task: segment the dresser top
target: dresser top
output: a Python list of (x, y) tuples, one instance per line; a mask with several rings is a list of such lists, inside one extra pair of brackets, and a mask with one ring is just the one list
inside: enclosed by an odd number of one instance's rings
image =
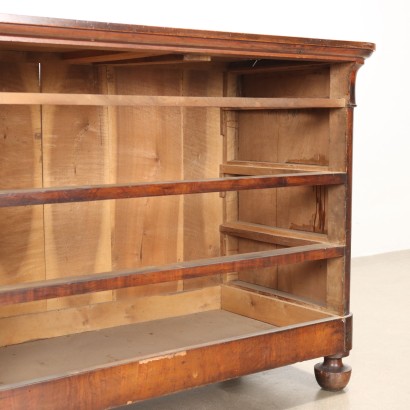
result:
[(297, 60), (334, 62), (353, 61), (361, 63), (376, 49), (374, 43), (265, 35), (157, 27), (72, 20), (4, 14), (0, 14), (0, 51), (5, 50), (66, 53), (76, 51), (97, 50), (139, 53), (143, 56), (178, 54), (235, 60), (236, 59), (256, 59)]

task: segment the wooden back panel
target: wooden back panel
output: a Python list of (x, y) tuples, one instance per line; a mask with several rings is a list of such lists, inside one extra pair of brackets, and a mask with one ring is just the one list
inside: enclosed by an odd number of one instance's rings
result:
[[(210, 178), (217, 178), (222, 157), (222, 139), (220, 133), (220, 112), (219, 108), (50, 106), (23, 106), (1, 106), (0, 124), (2, 131), (0, 176), (4, 189)], [(6, 208), (0, 209), (0, 225), (5, 233), (1, 250), (1, 285), (171, 263), (220, 255), (219, 225), (222, 221), (222, 198), (215, 193), (203, 195), (161, 197)], [(141, 297), (137, 308), (153, 311), (149, 318), (162, 317), (172, 313), (162, 306), (168, 299), (157, 299), (154, 307), (152, 297), (220, 283), (220, 276), (164, 283), (3, 307), (0, 311), (0, 327), (8, 330), (0, 335), (0, 345), (124, 324), (140, 320), (134, 312), (137, 297)], [(19, 64), (13, 71), (6, 63), (0, 67), (5, 72), (3, 91), (49, 92), (56, 93), (82, 93), (193, 96), (197, 95), (222, 96), (223, 73), (216, 70), (162, 69), (81, 65), (69, 65), (58, 62), (48, 62), (41, 65), (41, 82), (38, 65)], [(192, 305), (192, 299), (181, 294), (178, 313), (186, 307), (187, 312), (218, 307), (218, 298), (210, 288), (209, 299)]]
[[(0, 110), (0, 189), (6, 189), (36, 187), (41, 187), (43, 178), (41, 159), (42, 151), (41, 128), (41, 106), (3, 106)], [(26, 281), (45, 280), (43, 206), (36, 207), (6, 208), (0, 209), (0, 285), (4, 285)], [(0, 62), (0, 91), (21, 92), (39, 92), (39, 76), (37, 64), (6, 63)], [(4, 317), (40, 311), (46, 308), (46, 301), (41, 301), (21, 305), (7, 306), (0, 308), (0, 317)]]

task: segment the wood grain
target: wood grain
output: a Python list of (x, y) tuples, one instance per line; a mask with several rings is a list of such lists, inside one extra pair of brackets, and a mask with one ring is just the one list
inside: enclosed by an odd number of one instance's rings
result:
[[(329, 222), (329, 237), (346, 245), (347, 252), (342, 264), (328, 264), (328, 304), (329, 308), (340, 313), (350, 311), (350, 269), (351, 235), (352, 183), (353, 117), (353, 108), (341, 110), (338, 115), (330, 114), (330, 140), (335, 149), (331, 154), (330, 159), (331, 169), (345, 169), (347, 173), (347, 184), (341, 189), (329, 190), (329, 205), (330, 209)], [(330, 73), (330, 96), (347, 96), (351, 107), (355, 107), (355, 89), (356, 75), (360, 65), (353, 63), (348, 63), (332, 67)]]
[[(68, 186), (88, 184), (102, 184), (107, 182), (107, 169), (109, 164), (107, 134), (103, 107), (73, 107), (43, 106), (42, 111), (44, 188), (57, 185)], [(100, 203), (48, 205), (44, 208), (45, 223), (45, 236), (47, 280), (72, 275), (111, 270), (110, 211), (110, 203)], [(57, 63), (42, 64), (41, 78), (43, 92), (77, 92), (81, 90), (95, 93), (99, 92), (99, 73), (96, 68), (87, 66), (70, 66)], [(111, 300), (113, 295), (109, 292), (75, 298), (49, 301), (48, 308), (53, 309)]]
[(159, 295), (140, 297), (124, 297), (117, 301), (96, 303), (91, 305), (68, 307), (64, 309), (0, 319), (0, 328), (9, 330), (0, 334), (0, 346), (6, 346), (21, 343), (26, 341), (59, 336), (147, 321), (216, 309), (220, 309), (220, 287), (208, 287), (204, 289), (166, 295)]
[(1, 41), (28, 46), (33, 48), (63, 50), (68, 47), (100, 49), (131, 51), (150, 51), (196, 53), (210, 55), (264, 58), (304, 60), (331, 61), (356, 61), (361, 62), (373, 52), (375, 45), (371, 43), (346, 41), (324, 40), (305, 38), (219, 32), (198, 30), (191, 30), (103, 23), (10, 15), (2, 14), (0, 23)]
[[(329, 110), (301, 110), (300, 111), (252, 112), (239, 112), (239, 146), (237, 170), (250, 168), (250, 173), (257, 174), (267, 167), (270, 173), (278, 172), (273, 168), (282, 166), (293, 171), (298, 169), (317, 168), (328, 169), (330, 150), (329, 142)], [(241, 221), (272, 226), (279, 228), (323, 234), (327, 234), (327, 190), (318, 187), (310, 188), (305, 186), (291, 189), (251, 191), (240, 193), (239, 207)], [(302, 98), (308, 95), (320, 98), (329, 98), (329, 76), (330, 70), (328, 66), (324, 66), (302, 70), (281, 71), (243, 76), (243, 96), (260, 98), (266, 96)], [(277, 289), (313, 299), (322, 302), (326, 291), (326, 265), (313, 263), (309, 265), (302, 264), (283, 267), (278, 267), (278, 276)], [(266, 275), (261, 274), (259, 279), (255, 278), (252, 283), (268, 286)], [(258, 123), (258, 133), (254, 132), (254, 123)], [(249, 274), (247, 278), (239, 276), (243, 280), (250, 280)], [(304, 267), (310, 275), (304, 275)], [(257, 168), (252, 169), (253, 162)]]
[(330, 316), (322, 311), (308, 308), (270, 296), (263, 295), (250, 291), (227, 285), (223, 285), (221, 289), (221, 306), (224, 310), (277, 326), (288, 326), (294, 324), (327, 318)]
[[(219, 176), (219, 166), (222, 159), (222, 142), (220, 121), (221, 115), (219, 108), (186, 108), (182, 110), (183, 120), (183, 177), (188, 180), (217, 177)], [(216, 257), (220, 255), (220, 236), (217, 223), (222, 220), (222, 200), (217, 193), (209, 195), (191, 195), (183, 197), (184, 231), (183, 237), (184, 259), (186, 261), (202, 258)], [(223, 96), (223, 72), (191, 70), (185, 70), (183, 74), (183, 84), (182, 91), (184, 96)], [(217, 284), (222, 280), (220, 275), (211, 276), (184, 281), (184, 289), (189, 289)]]
[(305, 164), (295, 164), (283, 162), (279, 163), (272, 162), (252, 161), (246, 161), (234, 160), (220, 166), (221, 173), (232, 175), (261, 175), (286, 173), (301, 172), (324, 171), (328, 170), (326, 166)]
[(282, 174), (270, 176), (230, 177), (215, 179), (184, 181), (177, 181), (144, 183), (114, 184), (36, 189), (0, 191), (0, 207), (33, 205), (105, 200), (112, 199), (120, 199), (144, 197), (177, 195), (229, 191), (246, 190), (283, 187), (330, 185), (337, 185), (345, 183), (345, 173), (317, 172), (289, 174)]
[(239, 221), (237, 222), (226, 222), (220, 226), (220, 231), (227, 234), (242, 238), (249, 239), (255, 241), (270, 243), (285, 246), (298, 246), (322, 242), (328, 242), (326, 236), (322, 234), (310, 233), (302, 231), (272, 227)]
[[(166, 179), (182, 180), (183, 175), (182, 152), (183, 135), (181, 107), (111, 107), (109, 112), (113, 139), (112, 160), (112, 180), (119, 184), (128, 184), (137, 182), (144, 186)], [(113, 270), (135, 269), (139, 267), (168, 264), (183, 260), (183, 205), (181, 196), (172, 197), (129, 199), (113, 203), (112, 226), (112, 254)], [(182, 73), (178, 70), (170, 70), (122, 67), (110, 67), (107, 72), (107, 92), (140, 94), (149, 96), (158, 94), (171, 95), (180, 93)], [(124, 289), (114, 292), (117, 299), (146, 294), (174, 292), (182, 288), (182, 284), (168, 282), (167, 284), (151, 285), (149, 289)]]
[[(0, 305), (0, 346), (24, 342), (176, 316), (222, 308), (275, 326), (251, 334), (184, 347), (165, 347), (153, 355), (79, 369), (43, 379), (35, 377), (19, 385), (0, 386), (0, 408), (80, 408), (89, 409), (106, 408), (320, 356), (341, 370), (340, 358), (351, 349), (351, 317), (349, 313), (353, 110), (356, 72), (375, 47), (370, 43), (227, 33), (0, 15)], [(238, 277), (248, 282), (230, 286), (219, 284)]]
[(160, 267), (150, 267), (120, 272), (111, 272), (43, 281), (31, 284), (3, 286), (0, 290), (0, 300), (1, 304), (29, 302), (36, 300), (93, 292), (172, 281), (216, 274), (222, 274), (245, 269), (270, 267), (275, 264), (288, 264), (339, 257), (344, 256), (344, 248), (341, 246), (325, 244), (315, 244), (297, 247), (212, 258), (167, 265)]
[[(230, 338), (249, 336), (261, 331), (272, 330), (274, 326), (228, 312), (217, 308), (193, 313), (102, 329), (46, 339), (32, 341), (0, 349), (0, 360), (2, 367), (0, 374), (0, 390), (4, 385), (29, 384), (34, 380), (48, 378), (63, 377), (71, 373), (84, 369), (109, 366), (121, 362), (138, 359), (145, 359), (178, 349), (190, 348), (194, 346), (209, 344)], [(199, 297), (203, 299), (200, 292), (194, 292)], [(211, 299), (211, 294), (207, 291), (207, 296)]]
[[(219, 343), (213, 343), (188, 349), (179, 349), (145, 359), (130, 361), (107, 367), (91, 369), (62, 377), (7, 389), (0, 389), (0, 406), (4, 408), (41, 408), (45, 410), (53, 410), (63, 402), (68, 410), (105, 408), (121, 405), (158, 396), (200, 385), (228, 379), (322, 356), (328, 356), (344, 350), (346, 346), (346, 321), (343, 317), (306, 325), (299, 325), (280, 330), (266, 331), (244, 338), (223, 340)], [(117, 387), (114, 389), (101, 389), (108, 381)], [(98, 394), (90, 394), (90, 389), (98, 391)]]
[[(277, 288), (278, 284), (278, 265), (275, 264), (264, 267), (257, 268), (253, 267), (239, 271), (238, 276), (239, 279), (250, 283), (273, 288)], [(238, 238), (238, 251), (241, 255), (242, 253), (265, 252), (272, 252), (279, 251), (280, 247), (275, 244), (251, 240), (243, 238)]]
[[(0, 108), (0, 189), (22, 189), (31, 187), (42, 188), (42, 174), (41, 157), (42, 153), (41, 110), (40, 106), (11, 106), (5, 105)], [(43, 207), (32, 207), (0, 209), (0, 285), (27, 282), (45, 279)], [(9, 63), (0, 62), (0, 90), (14, 92), (39, 92), (38, 69), (37, 64)], [(4, 307), (0, 309), (0, 317), (13, 316), (38, 311), (46, 308), (44, 301), (26, 305)]]
[(156, 95), (110, 95), (63, 93), (46, 93), (48, 92), (36, 93), (0, 92), (0, 104), (14, 105), (28, 105), (33, 104), (37, 105), (104, 106), (112, 105), (117, 106), (169, 107), (208, 107), (237, 109), (290, 109), (313, 108), (341, 108), (346, 106), (345, 99), (313, 98), (252, 98), (230, 97), (178, 96)]

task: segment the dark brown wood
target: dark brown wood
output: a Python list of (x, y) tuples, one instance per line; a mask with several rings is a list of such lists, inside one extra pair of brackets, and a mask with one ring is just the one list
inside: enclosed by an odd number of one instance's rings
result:
[[(118, 58), (113, 65), (124, 65), (124, 64), (136, 66), (145, 66), (166, 65), (185, 64), (185, 65), (197, 62), (211, 62), (212, 58), (209, 56), (204, 56), (196, 54), (163, 54), (165, 55), (153, 56), (149, 57), (127, 58), (122, 59)], [(105, 64), (103, 61), (98, 64)]]
[(355, 88), (357, 73), (361, 66), (360, 64), (353, 63), (345, 65), (343, 75), (346, 77), (340, 87), (342, 89), (332, 95), (339, 95), (343, 94), (349, 96), (348, 103), (348, 107), (344, 109), (345, 115), (344, 120), (345, 152), (345, 164), (347, 180), (345, 185), (346, 189), (344, 197), (345, 210), (346, 214), (343, 223), (343, 228), (345, 237), (346, 249), (346, 256), (343, 261), (343, 308), (342, 313), (346, 314), (350, 313), (350, 293), (351, 271), (351, 227), (352, 205), (352, 190), (353, 168), (353, 131), (354, 109), (356, 105), (355, 96)]
[(216, 274), (220, 274), (247, 269), (254, 269), (266, 267), (276, 264), (286, 264), (340, 257), (344, 255), (344, 247), (335, 245), (315, 244), (291, 248), (227, 256), (186, 262), (160, 267), (152, 267), (120, 272), (110, 272), (85, 276), (80, 276), (9, 286), (0, 287), (0, 305), (13, 304), (100, 291), (117, 289), (199, 277)]
[(278, 72), (286, 71), (286, 72), (298, 70), (316, 69), (328, 64), (327, 63), (313, 62), (300, 62), (288, 61), (284, 62), (280, 61), (265, 60), (265, 59), (258, 60), (253, 60), (236, 62), (229, 64), (228, 69), (231, 73), (242, 74), (248, 75), (257, 73)]
[(350, 312), (350, 295), (351, 273), (351, 234), (352, 224), (351, 220), (352, 214), (352, 201), (353, 179), (353, 128), (354, 112), (353, 107), (356, 107), (355, 94), (356, 77), (361, 65), (355, 64), (351, 66), (348, 88), (349, 86), (350, 104), (351, 108), (347, 108), (346, 139), (346, 160), (347, 164), (346, 205), (346, 212), (345, 227), (347, 252), (344, 261), (344, 270), (345, 274), (344, 281), (344, 296), (345, 304), (344, 313), (347, 314)]
[(343, 364), (342, 357), (335, 355), (337, 356), (332, 356), (324, 357), (323, 363), (319, 363), (314, 366), (315, 376), (318, 383), (324, 390), (333, 391), (338, 391), (342, 390), (346, 387), (349, 382), (352, 370), (350, 366)]
[(92, 51), (69, 52), (63, 53), (61, 56), (62, 61), (73, 64), (82, 64), (99, 63), (118, 62), (122, 62), (130, 60), (139, 59), (152, 58), (153, 56), (157, 57), (157, 54), (153, 53), (133, 52), (110, 52), (108, 51), (104, 52), (96, 50), (90, 50)]
[(278, 57), (322, 61), (356, 61), (361, 62), (373, 52), (374, 47), (373, 43), (296, 38), (250, 34), (229, 33), (193, 30), (188, 30), (91, 22), (21, 16), (2, 14), (0, 18), (0, 42), (13, 42), (17, 44), (46, 47), (50, 45), (63, 47), (70, 46), (127, 50), (152, 50), (166, 52), (201, 53), (228, 56), (277, 58)]
[(270, 176), (244, 177), (236, 177), (190, 181), (177, 181), (150, 183), (83, 186), (60, 188), (29, 189), (0, 191), (0, 207), (76, 202), (145, 197), (202, 193), (244, 190), (267, 188), (276, 188), (306, 185), (308, 186), (345, 184), (345, 173), (326, 173), (311, 172), (313, 173), (285, 174)]
[[(156, 356), (94, 369), (85, 369), (74, 374), (61, 375), (50, 380), (37, 380), (21, 386), (0, 386), (0, 408), (8, 409), (39, 408), (46, 410), (54, 410), (57, 404), (64, 403), (64, 408), (68, 410), (81, 408), (85, 410), (106, 408), (121, 405), (162, 395), (200, 385), (207, 384), (318, 357), (331, 355), (344, 348), (344, 318), (324, 319), (318, 323), (292, 326), (236, 340), (227, 340), (187, 350), (172, 351), (162, 356)], [(108, 384), (116, 388), (101, 388)]]

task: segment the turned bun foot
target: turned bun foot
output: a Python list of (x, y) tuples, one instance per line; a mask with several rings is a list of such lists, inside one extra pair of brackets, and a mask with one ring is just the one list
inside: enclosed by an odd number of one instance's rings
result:
[(323, 363), (319, 363), (314, 366), (315, 376), (318, 383), (324, 390), (333, 391), (338, 391), (344, 389), (347, 385), (350, 379), (351, 373), (351, 367), (343, 364), (342, 357), (325, 357)]

